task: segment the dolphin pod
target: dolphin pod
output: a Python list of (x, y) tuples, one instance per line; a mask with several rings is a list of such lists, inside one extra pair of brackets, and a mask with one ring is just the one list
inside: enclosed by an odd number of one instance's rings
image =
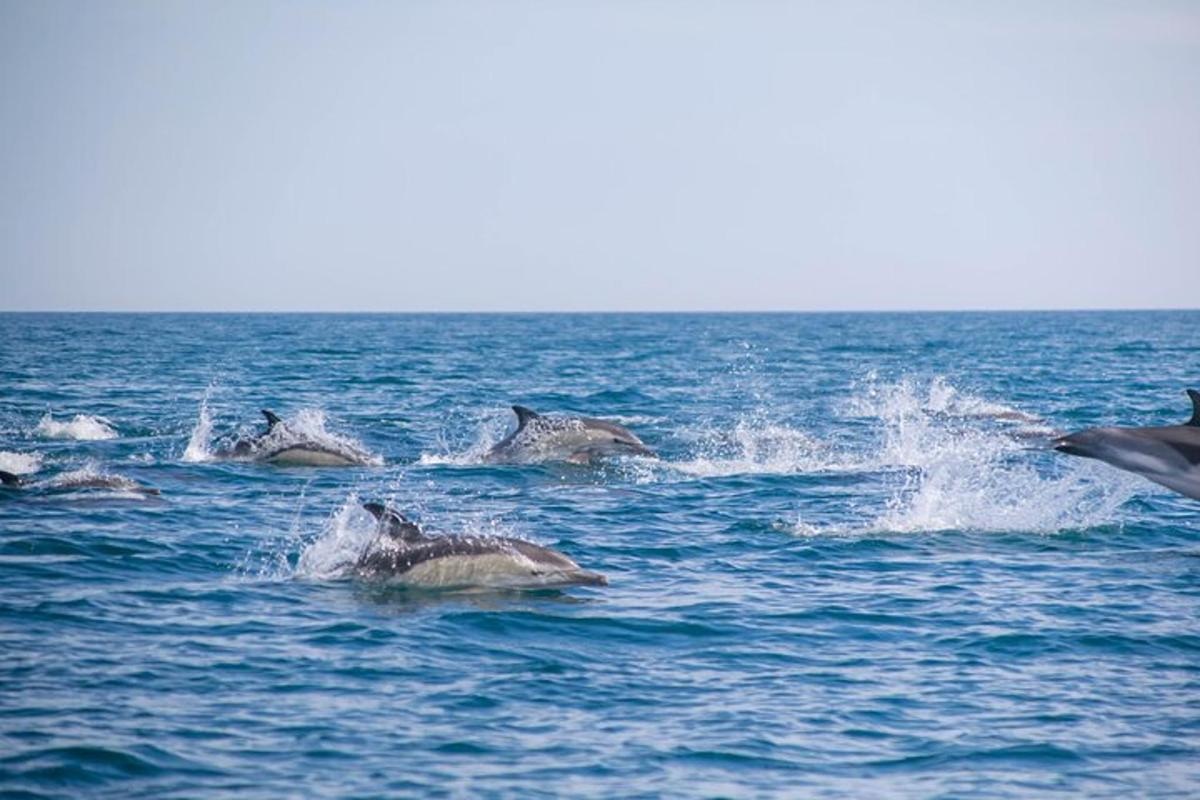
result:
[(1097, 459), (1116, 467), (1139, 475), (1193, 499), (1200, 499), (1200, 392), (1190, 389), (1186, 391), (1193, 404), (1193, 414), (1188, 421), (1180, 425), (1153, 427), (1106, 427), (1090, 428), (1060, 437), (1053, 442), (1054, 450), (1071, 455)]

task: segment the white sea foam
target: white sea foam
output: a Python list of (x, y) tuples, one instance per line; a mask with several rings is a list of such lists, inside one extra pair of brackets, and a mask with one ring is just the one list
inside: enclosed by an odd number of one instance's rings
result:
[(19, 475), (35, 473), (41, 468), (43, 457), (40, 453), (24, 453), (8, 451), (0, 451), (0, 470)]
[(115, 427), (111, 421), (101, 417), (77, 413), (70, 421), (64, 422), (55, 421), (50, 413), (46, 413), (34, 430), (34, 434), (53, 439), (68, 439), (84, 441), (105, 440), (117, 438)]

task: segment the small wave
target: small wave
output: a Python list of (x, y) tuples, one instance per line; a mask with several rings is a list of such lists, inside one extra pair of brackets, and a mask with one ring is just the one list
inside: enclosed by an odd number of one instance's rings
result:
[(75, 415), (69, 422), (56, 422), (48, 412), (40, 421), (34, 430), (34, 434), (53, 439), (68, 439), (84, 441), (109, 440), (118, 437), (114, 424), (102, 417), (82, 414)]
[(19, 475), (35, 473), (41, 468), (43, 457), (40, 453), (24, 453), (8, 451), (0, 451), (0, 470)]

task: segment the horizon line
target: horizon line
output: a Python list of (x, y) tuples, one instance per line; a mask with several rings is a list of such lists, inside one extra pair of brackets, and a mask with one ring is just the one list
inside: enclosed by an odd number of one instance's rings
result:
[(1200, 307), (1134, 307), (978, 308), (916, 308), (894, 309), (868, 308), (842, 309), (728, 309), (664, 309), (618, 310), (609, 309), (575, 310), (398, 310), (234, 309), (201, 309), (197, 310), (161, 309), (0, 309), (0, 314), (116, 314), (235, 315), (239, 314), (258, 315), (397, 315), (492, 315), (497, 316), (530, 315), (802, 315), (841, 314), (905, 314), (1052, 313), (1114, 313), (1177, 312), (1200, 311)]

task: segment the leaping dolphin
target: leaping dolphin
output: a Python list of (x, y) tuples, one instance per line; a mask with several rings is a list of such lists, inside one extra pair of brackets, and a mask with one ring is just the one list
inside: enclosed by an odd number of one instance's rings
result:
[(1200, 392), (1189, 389), (1187, 393), (1193, 403), (1193, 415), (1185, 424), (1170, 426), (1133, 428), (1113, 427), (1087, 429), (1060, 437), (1054, 441), (1054, 449), (1067, 454), (1098, 459), (1121, 469), (1136, 473), (1193, 499), (1200, 499)]
[(636, 455), (654, 457), (655, 453), (635, 435), (623, 427), (600, 419), (560, 415), (544, 416), (522, 406), (511, 406), (517, 418), (517, 428), (488, 452), (484, 458), (487, 463), (535, 463), (549, 461), (565, 461), (585, 464), (607, 457)]
[(231, 447), (219, 450), (214, 454), (218, 458), (244, 459), (290, 466), (356, 466), (377, 464), (378, 459), (351, 443), (331, 436), (319, 438), (291, 427), (272, 411), (263, 408), (262, 413), (267, 423), (266, 430), (255, 436), (238, 439)]
[(430, 536), (393, 509), (378, 503), (367, 503), (362, 506), (377, 519), (377, 537), (355, 563), (354, 572), (360, 577), (413, 587), (444, 588), (534, 589), (582, 585), (607, 586), (606, 576), (585, 570), (572, 560), (559, 552), (520, 539), (464, 536), (460, 535)]

